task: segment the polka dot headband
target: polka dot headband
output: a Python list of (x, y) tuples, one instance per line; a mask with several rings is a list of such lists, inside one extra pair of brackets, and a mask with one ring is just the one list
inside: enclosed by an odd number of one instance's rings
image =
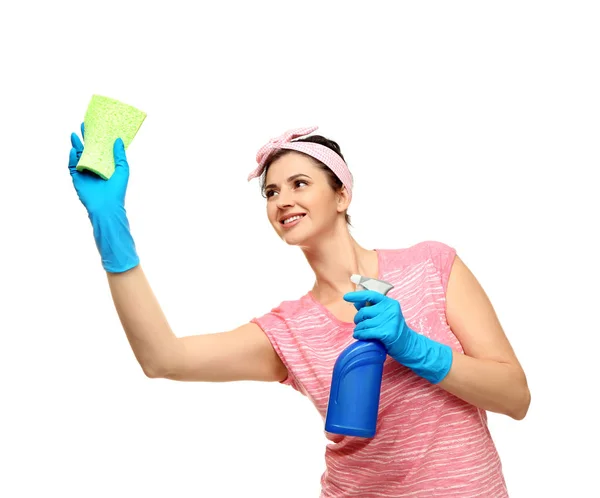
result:
[(347, 189), (350, 199), (352, 195), (353, 178), (344, 160), (333, 150), (323, 145), (310, 142), (292, 142), (293, 139), (305, 136), (315, 131), (318, 127), (312, 127), (292, 129), (287, 131), (280, 136), (272, 139), (260, 148), (257, 154), (256, 159), (258, 166), (248, 175), (248, 181), (258, 177), (263, 173), (266, 161), (273, 151), (281, 149), (286, 149), (298, 151), (306, 154), (320, 161), (330, 168)]

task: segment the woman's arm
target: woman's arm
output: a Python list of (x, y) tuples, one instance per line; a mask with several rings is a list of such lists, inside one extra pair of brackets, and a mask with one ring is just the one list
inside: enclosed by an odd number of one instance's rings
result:
[(524, 419), (530, 404), (530, 393), (525, 374), (505, 334), (492, 305), (485, 292), (475, 277), (457, 255), (450, 274), (446, 296), (446, 312), (448, 324), (461, 344), (465, 354), (453, 352), (452, 366), (448, 374), (438, 385), (442, 388), (469, 403), (486, 410), (507, 415), (517, 420)]
[(181, 381), (223, 382), (241, 380), (280, 381), (286, 378), (287, 370), (273, 348), (265, 333), (255, 323), (247, 323), (231, 331), (189, 336), (179, 338), (173, 333), (140, 265), (128, 271), (120, 273), (106, 273), (115, 307), (132, 349), (145, 374), (151, 378), (164, 378)]
[[(281, 381), (287, 377), (287, 370), (262, 329), (252, 321), (231, 331), (177, 338), (170, 327), (140, 265), (124, 205), (129, 175), (129, 167), (123, 142), (120, 138), (114, 141), (113, 148), (115, 171), (108, 180), (84, 172), (80, 173), (77, 168), (84, 147), (78, 136), (74, 132), (71, 136), (72, 148), (70, 152), (68, 167), (77, 195), (84, 206), (92, 223), (94, 235), (108, 279), (110, 289), (116, 310), (134, 353), (145, 374), (150, 378), (161, 377), (183, 381), (206, 381), (221, 382), (239, 380)], [(83, 122), (81, 126), (82, 138), (85, 130)]]
[(120, 273), (107, 273), (108, 282), (115, 308), (134, 354), (147, 377), (157, 377), (162, 370), (165, 363), (179, 355), (178, 351), (179, 347), (177, 338), (171, 329), (164, 314), (140, 265), (128, 271)]

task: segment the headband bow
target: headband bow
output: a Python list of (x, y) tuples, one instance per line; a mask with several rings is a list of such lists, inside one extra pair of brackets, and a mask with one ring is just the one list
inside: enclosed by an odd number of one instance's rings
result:
[(267, 159), (272, 152), (283, 147), (284, 144), (290, 143), (293, 139), (301, 137), (309, 134), (316, 130), (318, 127), (314, 126), (312, 127), (298, 128), (289, 130), (278, 137), (273, 138), (267, 143), (260, 148), (256, 156), (256, 160), (259, 166), (249, 175), (248, 180), (249, 181), (259, 176), (262, 172)]

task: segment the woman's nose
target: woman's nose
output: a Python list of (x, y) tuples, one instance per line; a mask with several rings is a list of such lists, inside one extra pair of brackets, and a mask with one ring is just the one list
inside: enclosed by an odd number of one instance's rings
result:
[(283, 189), (278, 193), (277, 198), (277, 206), (281, 208), (281, 207), (285, 207), (289, 206), (294, 205), (293, 194), (292, 192), (285, 189)]

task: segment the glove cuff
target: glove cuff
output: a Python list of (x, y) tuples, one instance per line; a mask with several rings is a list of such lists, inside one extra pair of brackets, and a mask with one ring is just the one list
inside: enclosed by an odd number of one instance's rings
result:
[(410, 335), (410, 354), (401, 358), (391, 355), (397, 361), (409, 368), (418, 375), (424, 378), (433, 384), (437, 384), (443, 380), (447, 375), (452, 365), (453, 352), (450, 346), (433, 340), (408, 328)]
[(112, 211), (103, 211), (98, 214), (91, 212), (89, 217), (93, 227), (93, 232), (97, 248), (100, 254), (103, 267), (107, 272), (114, 273), (121, 273), (133, 268), (139, 264), (139, 259), (136, 249), (135, 244), (130, 232), (130, 228), (125, 209), (121, 207)]

